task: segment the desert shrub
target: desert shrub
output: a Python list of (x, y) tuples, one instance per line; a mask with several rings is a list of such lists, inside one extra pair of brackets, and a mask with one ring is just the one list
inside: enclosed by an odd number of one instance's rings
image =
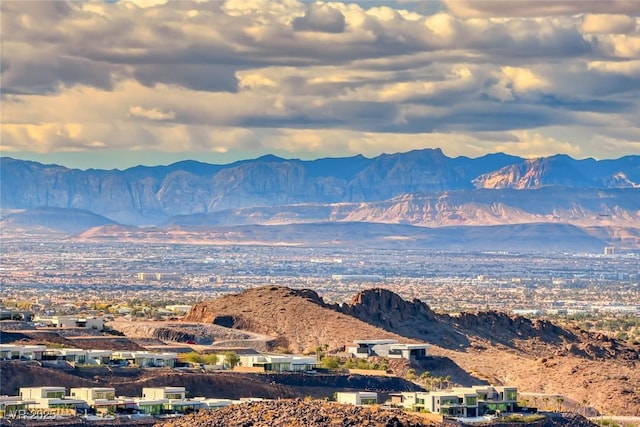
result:
[(188, 352), (190, 353), (186, 353), (179, 356), (184, 362), (197, 363), (203, 363), (203, 359), (202, 355), (196, 352)]

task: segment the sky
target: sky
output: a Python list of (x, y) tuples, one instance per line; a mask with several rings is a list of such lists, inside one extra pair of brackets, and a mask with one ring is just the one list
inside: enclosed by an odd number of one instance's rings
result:
[(139, 164), (154, 165), (189, 159), (219, 164), (268, 154), (305, 159), (402, 152), (422, 148), (441, 148), (446, 155), (476, 157), (498, 151), (529, 158), (564, 153), (576, 158), (613, 158), (640, 153), (640, 0), (566, 1), (482, 0), (317, 2), (293, 0), (166, 1), (158, 0), (70, 2), (2, 0), (1, 7), (0, 60), (1, 113), (0, 149), (2, 155), (81, 168), (124, 168)]

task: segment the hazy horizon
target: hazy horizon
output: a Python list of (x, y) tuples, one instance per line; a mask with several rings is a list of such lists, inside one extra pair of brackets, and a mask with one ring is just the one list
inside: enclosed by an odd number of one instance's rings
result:
[[(461, 157), (476, 159), (489, 155), (493, 155), (502, 154), (520, 157), (524, 159), (533, 159), (536, 157), (524, 157), (502, 152), (495, 152), (482, 154), (474, 156), (448, 156), (446, 152), (439, 147), (432, 148), (416, 149), (407, 151), (385, 152), (375, 156), (368, 156), (358, 152), (348, 156), (323, 156), (302, 158), (276, 154), (272, 153), (267, 153), (252, 157), (245, 157), (231, 158), (229, 161), (222, 158), (218, 161), (214, 160), (210, 161), (205, 160), (200, 156), (179, 158), (161, 163), (132, 163), (127, 166), (115, 167), (109, 167), (89, 166), (75, 162), (67, 152), (58, 156), (41, 156), (30, 154), (23, 156), (19, 155), (25, 153), (0, 153), (0, 158), (11, 158), (23, 161), (33, 161), (38, 163), (62, 166), (70, 169), (89, 170), (87, 169), (110, 170), (124, 170), (137, 167), (161, 167), (183, 162), (195, 161), (197, 162), (216, 165), (226, 165), (241, 161), (249, 161), (268, 156), (275, 156), (286, 161), (311, 161), (334, 158), (345, 158), (361, 156), (372, 159), (381, 155), (390, 155), (408, 153), (409, 151), (424, 150), (435, 150), (440, 149), (446, 157), (454, 158)], [(623, 157), (631, 156), (636, 154), (625, 155), (625, 156), (606, 158), (580, 157), (568, 156), (572, 158), (578, 160), (594, 159), (599, 161), (604, 160), (616, 160)], [(41, 160), (37, 157), (43, 157), (49, 159), (54, 159), (59, 156), (60, 161), (50, 160)], [(543, 157), (551, 157), (565, 155), (569, 154), (564, 153), (558, 153)], [(117, 153), (117, 155), (122, 155), (122, 153)], [(86, 160), (82, 157), (81, 161)], [(127, 164), (125, 160), (123, 163)]]

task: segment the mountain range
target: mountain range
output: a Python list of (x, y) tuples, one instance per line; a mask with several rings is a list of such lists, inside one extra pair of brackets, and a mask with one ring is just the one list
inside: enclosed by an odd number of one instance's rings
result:
[(574, 225), (586, 236), (596, 240), (594, 246), (614, 245), (628, 249), (640, 249), (640, 156), (628, 156), (613, 160), (575, 159), (565, 155), (528, 159), (498, 153), (476, 158), (445, 156), (440, 149), (425, 149), (368, 158), (361, 156), (312, 160), (285, 159), (270, 155), (223, 165), (184, 161), (165, 166), (139, 166), (123, 170), (80, 170), (5, 157), (1, 158), (0, 197), (3, 233), (45, 231), (85, 236), (117, 235), (134, 226), (138, 233), (153, 235), (153, 230), (180, 230), (180, 234), (200, 234), (204, 230), (261, 225), (278, 226), (322, 224), (328, 229), (338, 224), (363, 224), (380, 231), (379, 224), (399, 224), (423, 228), (534, 225), (542, 233), (558, 231), (557, 224)]

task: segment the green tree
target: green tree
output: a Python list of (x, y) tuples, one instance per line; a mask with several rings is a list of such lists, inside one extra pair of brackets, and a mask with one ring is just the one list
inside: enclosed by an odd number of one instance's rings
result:
[(202, 356), (202, 362), (200, 363), (204, 363), (206, 365), (216, 365), (218, 362), (218, 357), (216, 354), (212, 353), (213, 354), (207, 354)]
[(233, 368), (239, 364), (240, 360), (239, 356), (235, 353), (231, 352), (227, 352), (223, 354), (225, 362), (225, 366), (232, 369)]
[(322, 366), (330, 370), (337, 370), (340, 366), (340, 358), (336, 356), (324, 356), (321, 360)]
[(203, 360), (202, 355), (196, 352), (191, 352), (180, 355), (180, 360), (181, 358), (184, 362), (193, 363), (203, 363)]
[(417, 377), (416, 373), (414, 369), (409, 369), (405, 377), (407, 380), (412, 381), (416, 379)]

